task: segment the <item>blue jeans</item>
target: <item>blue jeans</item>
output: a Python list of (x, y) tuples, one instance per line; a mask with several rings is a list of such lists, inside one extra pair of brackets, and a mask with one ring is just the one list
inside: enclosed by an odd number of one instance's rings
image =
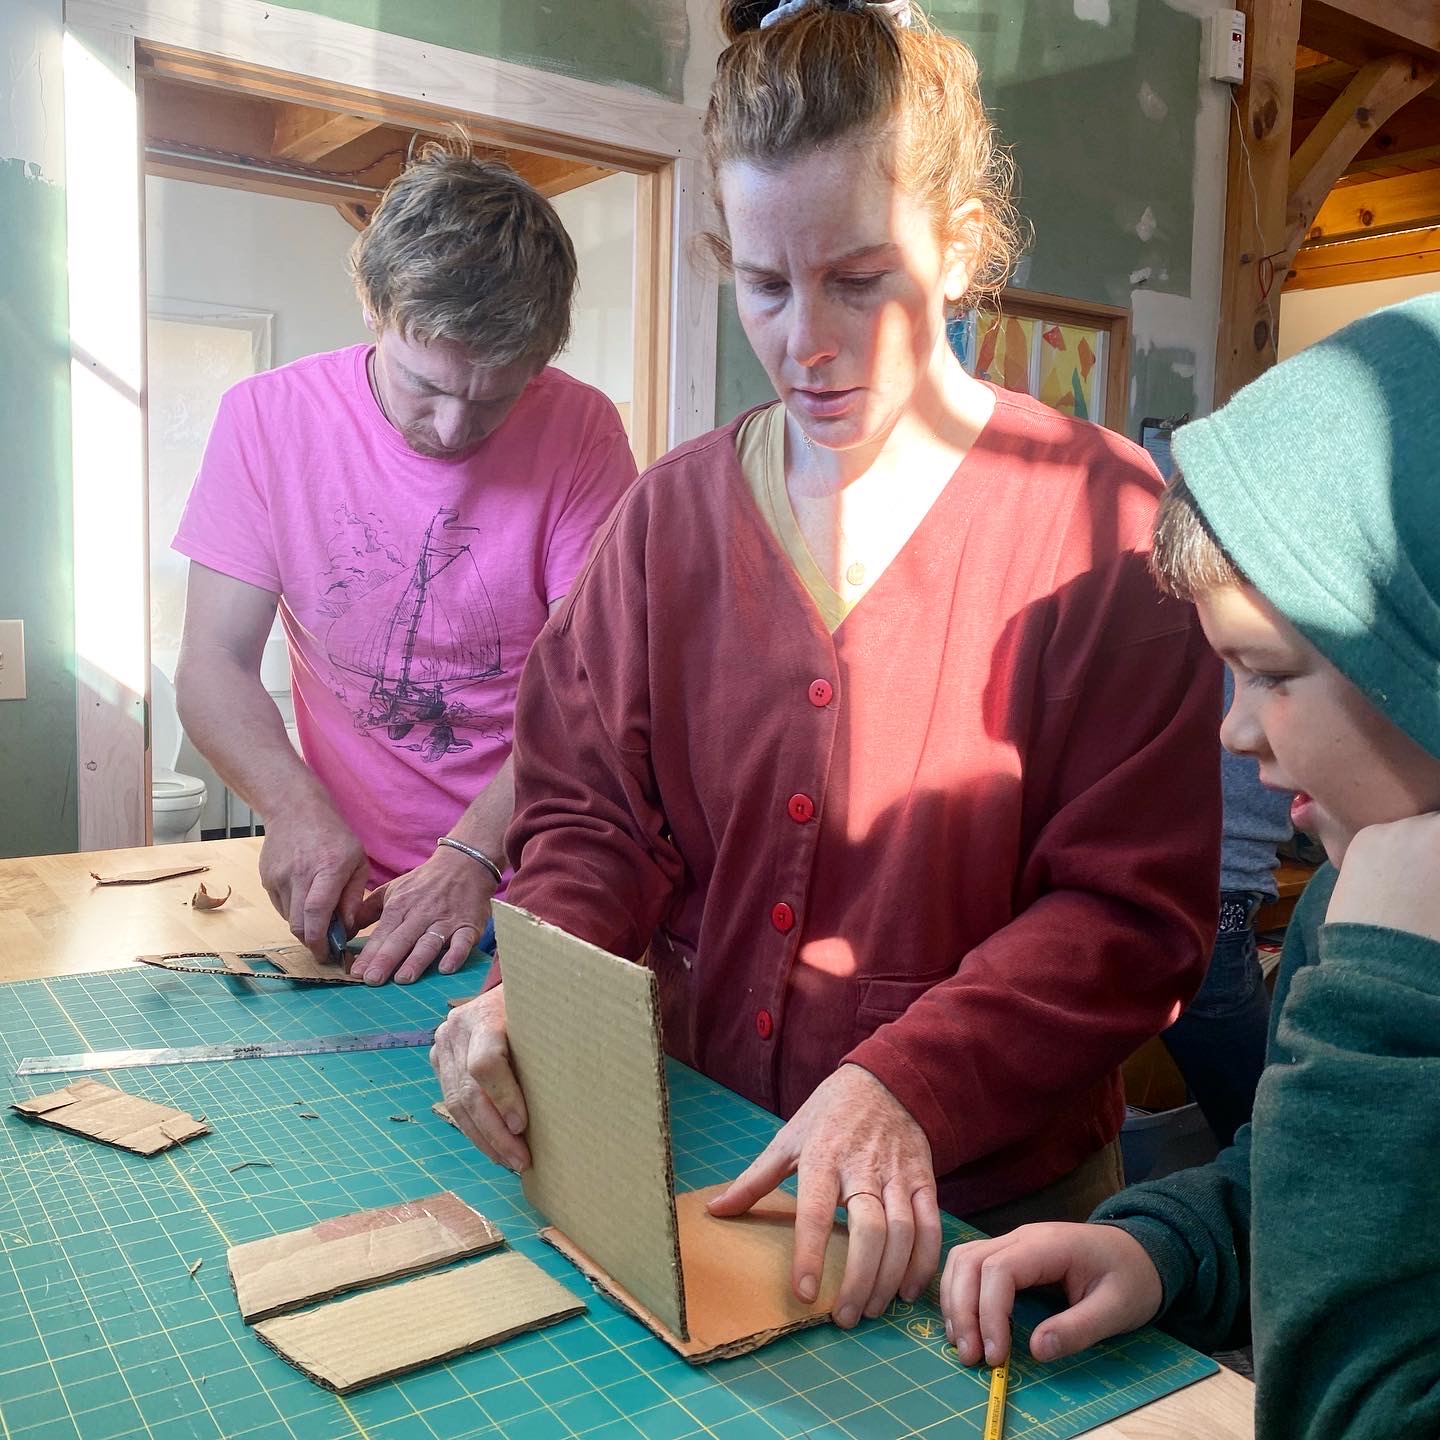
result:
[(1186, 1011), (1161, 1036), (1221, 1147), (1230, 1145), (1236, 1131), (1250, 1119), (1256, 1088), (1264, 1066), (1269, 1020), (1269, 997), (1263, 979), (1253, 927), (1217, 935), (1204, 983)]

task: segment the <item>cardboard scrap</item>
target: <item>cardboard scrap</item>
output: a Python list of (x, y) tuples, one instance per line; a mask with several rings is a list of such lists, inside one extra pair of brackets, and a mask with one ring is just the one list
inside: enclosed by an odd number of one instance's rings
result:
[(90, 871), (92, 878), (101, 886), (117, 886), (146, 884), (208, 871), (209, 866), (204, 864), (192, 864), (114, 872), (106, 874)]
[(213, 910), (222, 907), (232, 894), (232, 887), (227, 885), (223, 894), (212, 894), (201, 881), (190, 902), (192, 907), (198, 910)]
[(432, 1103), (431, 1111), (441, 1118), (448, 1124), (455, 1128), (459, 1129), (448, 1107), (444, 1101)]
[[(231, 975), (261, 980), (289, 980), (325, 984), (362, 984), (362, 980), (330, 961), (318, 961), (304, 945), (293, 945), (244, 952), (222, 951), (192, 951), (141, 955), (136, 958), (143, 963), (189, 973)], [(256, 968), (249, 964), (253, 960), (265, 961), (276, 969)]]
[(498, 1227), (447, 1190), (424, 1198), (322, 1220), (308, 1227), (232, 1247), (226, 1256), (243, 1320), (250, 1323), (344, 1292), (373, 1285), (496, 1248), (504, 1242)]
[(206, 1124), (183, 1111), (82, 1078), (60, 1090), (13, 1103), (12, 1108), (43, 1123), (143, 1155), (151, 1155), (210, 1131)]
[(513, 1066), (526, 1099), (529, 1122), (525, 1136), (533, 1162), (522, 1176), (525, 1197), (551, 1223), (682, 1340), (688, 1338), (679, 1235), (675, 1207), (668, 1103), (655, 976), (648, 969), (608, 954), (506, 903), (493, 905), (498, 954), (503, 955), (507, 1028)]
[(689, 1338), (677, 1334), (554, 1227), (542, 1229), (540, 1236), (569, 1258), (600, 1289), (614, 1299), (693, 1365), (745, 1354), (791, 1332), (827, 1322), (843, 1278), (848, 1247), (846, 1232), (839, 1226), (832, 1235), (816, 1300), (807, 1306), (795, 1298), (791, 1284), (795, 1197), (778, 1189), (741, 1217), (721, 1220), (710, 1215), (705, 1202), (728, 1187), (723, 1184), (676, 1195)]
[(513, 1251), (464, 1266), (456, 1267), (306, 1311), (265, 1320), (254, 1326), (257, 1335), (292, 1365), (323, 1386), (343, 1394), (423, 1366), (498, 1343), (514, 1335), (546, 1326), (584, 1312), (586, 1305), (527, 1258)]

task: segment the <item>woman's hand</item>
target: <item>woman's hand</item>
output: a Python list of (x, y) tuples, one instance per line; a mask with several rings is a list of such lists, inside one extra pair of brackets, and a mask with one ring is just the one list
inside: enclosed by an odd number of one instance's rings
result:
[(484, 931), (496, 886), (491, 874), (471, 858), (449, 847), (440, 847), (427, 861), (366, 895), (360, 907), (359, 928), (379, 922), (350, 970), (371, 985), (386, 983), (392, 977), (404, 985), (418, 979), (438, 958), (440, 974), (449, 974), (459, 970)]
[(1031, 1353), (1039, 1361), (1051, 1361), (1075, 1353), (1108, 1337), (1138, 1328), (1156, 1316), (1164, 1298), (1160, 1276), (1144, 1247), (1124, 1230), (1105, 1224), (1042, 1223), (1022, 1226), (1006, 1236), (957, 1245), (948, 1256), (940, 1290), (947, 1335), (963, 1363), (998, 1365), (1010, 1354), (1010, 1318), (1017, 1291), (1050, 1284), (1062, 1284), (1070, 1306), (1036, 1327), (1031, 1338)]
[(794, 1292), (806, 1304), (816, 1297), (837, 1204), (848, 1211), (849, 1248), (845, 1274), (832, 1314), (843, 1329), (856, 1325), (861, 1314), (878, 1317), (897, 1293), (912, 1301), (925, 1289), (939, 1262), (941, 1231), (931, 1150), (925, 1133), (884, 1084), (863, 1068), (847, 1063), (821, 1084), (748, 1169), (708, 1205), (712, 1214), (728, 1217), (744, 1213), (793, 1173), (799, 1177), (792, 1277)]
[(517, 1173), (529, 1167), (531, 1156), (521, 1136), (529, 1123), (522, 1091), (510, 1063), (502, 984), (497, 986), (451, 1012), (436, 1033), (429, 1059), (440, 1081), (444, 1100), (458, 1128), (489, 1158)]
[(1440, 942), (1440, 814), (1428, 813), (1361, 829), (1349, 843), (1328, 908), (1326, 923), (1357, 923), (1404, 931)]

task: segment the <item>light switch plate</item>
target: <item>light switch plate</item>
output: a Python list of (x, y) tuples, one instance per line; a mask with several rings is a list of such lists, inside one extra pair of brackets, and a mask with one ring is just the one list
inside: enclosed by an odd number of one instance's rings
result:
[(0, 620), (0, 700), (24, 700), (27, 694), (26, 682), (23, 620)]

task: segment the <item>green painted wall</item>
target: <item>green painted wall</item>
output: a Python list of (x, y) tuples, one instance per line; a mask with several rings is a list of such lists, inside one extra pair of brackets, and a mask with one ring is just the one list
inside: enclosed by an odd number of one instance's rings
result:
[(0, 161), (0, 436), (5, 437), (0, 469), (0, 617), (24, 620), (28, 698), (22, 702), (0, 701), (0, 857), (76, 849), (75, 756), (75, 709), (69, 448), (68, 326), (64, 262), (66, 243), (64, 191), (41, 176), (38, 164), (17, 158)]
[(389, 33), (469, 52), (554, 70), (601, 83), (635, 85), (679, 101), (690, 35), (684, 0), (297, 0), (285, 7), (323, 15)]

